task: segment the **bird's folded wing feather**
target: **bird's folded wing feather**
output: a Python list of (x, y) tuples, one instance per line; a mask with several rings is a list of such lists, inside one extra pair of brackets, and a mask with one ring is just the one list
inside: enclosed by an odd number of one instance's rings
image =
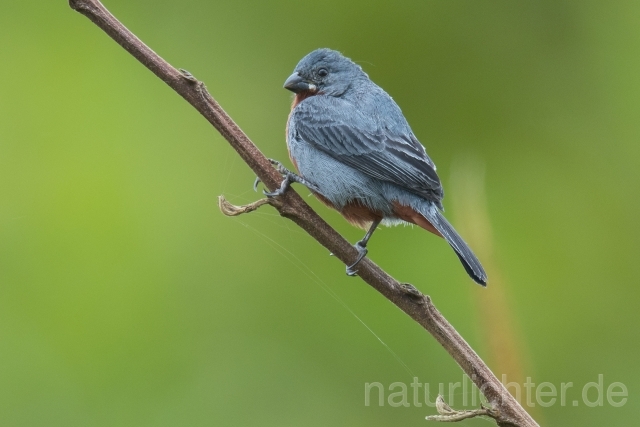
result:
[(430, 200), (440, 201), (443, 195), (441, 184), (433, 163), (426, 153), (423, 147), (411, 132), (409, 128), (397, 130), (384, 125), (384, 120), (364, 113), (351, 103), (337, 98), (322, 96), (313, 96), (299, 104), (293, 112), (292, 120), (295, 125), (293, 137), (299, 138), (315, 146), (336, 159), (372, 177), (395, 184)]

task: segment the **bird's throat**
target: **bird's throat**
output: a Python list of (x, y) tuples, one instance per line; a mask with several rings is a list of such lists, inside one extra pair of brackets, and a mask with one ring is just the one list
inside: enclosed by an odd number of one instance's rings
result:
[(294, 108), (304, 100), (309, 97), (313, 96), (317, 94), (317, 92), (307, 91), (304, 91), (297, 93), (294, 98), (292, 105), (292, 110)]

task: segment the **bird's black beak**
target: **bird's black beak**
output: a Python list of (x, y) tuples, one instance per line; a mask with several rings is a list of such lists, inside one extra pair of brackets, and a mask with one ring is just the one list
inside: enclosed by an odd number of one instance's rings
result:
[(317, 87), (312, 83), (305, 81), (296, 71), (284, 82), (284, 88), (296, 93), (308, 91), (313, 92), (317, 92)]

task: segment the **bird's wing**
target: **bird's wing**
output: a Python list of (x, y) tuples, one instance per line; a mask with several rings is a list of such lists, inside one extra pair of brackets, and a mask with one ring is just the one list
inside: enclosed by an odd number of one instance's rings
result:
[(424, 148), (408, 128), (398, 131), (389, 130), (389, 126), (383, 126), (384, 120), (363, 113), (354, 105), (341, 99), (324, 96), (313, 96), (298, 105), (293, 112), (292, 120), (295, 124), (293, 137), (299, 138), (315, 146), (336, 159), (372, 177), (392, 183), (428, 199), (439, 202), (443, 196), (441, 184), (433, 163), (426, 153)]

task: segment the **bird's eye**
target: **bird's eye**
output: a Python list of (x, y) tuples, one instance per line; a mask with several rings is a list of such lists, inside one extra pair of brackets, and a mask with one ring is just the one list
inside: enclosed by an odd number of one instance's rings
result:
[(328, 73), (327, 69), (323, 68), (320, 68), (318, 71), (318, 75), (321, 77), (325, 77), (329, 74)]

